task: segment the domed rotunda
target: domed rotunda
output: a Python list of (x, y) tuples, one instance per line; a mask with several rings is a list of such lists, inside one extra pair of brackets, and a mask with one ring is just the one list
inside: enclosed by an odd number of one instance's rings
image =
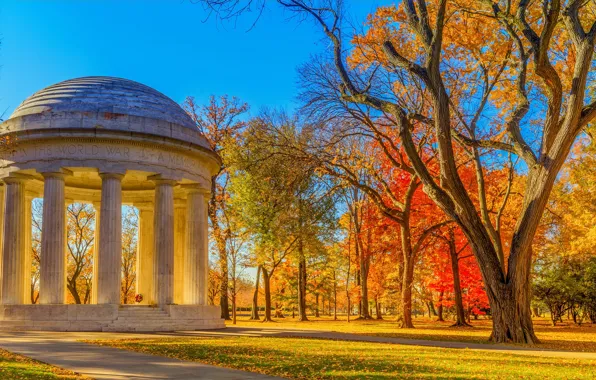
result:
[[(213, 152), (189, 115), (174, 101), (152, 88), (130, 80), (110, 77), (86, 77), (64, 81), (48, 87), (28, 97), (0, 127), (0, 136), (8, 143), (0, 163), (0, 244), (1, 250), (0, 313), (0, 329), (83, 331), (157, 331), (224, 327), (218, 307), (207, 305), (208, 264), (208, 229), (207, 208), (212, 176), (220, 166), (219, 156)], [(67, 254), (66, 227), (66, 207), (73, 202), (93, 204), (96, 213), (91, 304), (66, 304)], [(143, 299), (138, 306), (121, 305), (122, 204), (134, 206), (139, 210), (138, 245), (136, 273), (136, 291)], [(32, 198), (43, 198), (43, 220), (41, 238), (39, 297), (36, 304), (31, 304), (32, 263), (31, 258)]]

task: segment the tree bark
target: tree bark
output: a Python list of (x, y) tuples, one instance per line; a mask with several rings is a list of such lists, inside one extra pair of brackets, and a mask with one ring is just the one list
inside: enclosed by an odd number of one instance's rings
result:
[(404, 275), (402, 281), (402, 294), (401, 292), (402, 311), (401, 320), (398, 320), (399, 327), (404, 328), (414, 328), (412, 317), (412, 287), (414, 272), (414, 265), (413, 260), (408, 258), (404, 266)]
[(381, 320), (383, 319), (381, 311), (381, 304), (378, 300), (378, 297), (375, 297), (375, 310), (376, 318), (377, 320)]
[(260, 320), (258, 306), (258, 299), (259, 285), (260, 279), (261, 265), (257, 266), (257, 271), (255, 283), (253, 297), (252, 301), (251, 314), (250, 320)]
[(271, 314), (271, 298), (270, 279), (271, 273), (268, 272), (266, 268), (262, 267), (263, 283), (264, 287), (265, 299), (265, 316), (263, 322), (272, 322), (273, 320)]
[(76, 280), (75, 278), (75, 282), (69, 281), (67, 283), (67, 287), (73, 298), (76, 304), (81, 304), (81, 300), (76, 286)]
[(443, 313), (443, 306), (444, 292), (442, 289), (439, 295), (439, 304), (437, 308), (437, 321), (442, 322), (444, 322)]
[(334, 320), (337, 320), (337, 284), (336, 273), (334, 269), (333, 273), (334, 279), (333, 288), (334, 300), (334, 310), (333, 314), (334, 316)]
[(455, 302), (456, 316), (456, 322), (451, 327), (469, 327), (470, 325), (466, 322), (464, 310), (462, 293), (459, 272), (459, 267), (458, 254), (454, 238), (455, 240), (454, 233), (450, 229), (448, 242), (449, 248), (451, 266), (453, 274), (453, 285)]
[(307, 278), (306, 273), (306, 261), (303, 250), (303, 244), (300, 238), (298, 242), (299, 246), (299, 267), (298, 274), (299, 278), (298, 285), (298, 321), (309, 321), (306, 313), (306, 282)]
[(236, 293), (235, 295), (236, 290), (235, 289), (233, 290), (234, 294), (232, 296), (232, 322), (235, 326), (236, 325), (237, 319), (236, 300)]

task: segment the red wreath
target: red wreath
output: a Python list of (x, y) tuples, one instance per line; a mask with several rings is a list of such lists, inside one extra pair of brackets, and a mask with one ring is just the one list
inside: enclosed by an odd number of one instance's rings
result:
[(143, 297), (142, 294), (136, 294), (135, 297), (135, 302), (138, 303), (142, 302), (143, 301)]

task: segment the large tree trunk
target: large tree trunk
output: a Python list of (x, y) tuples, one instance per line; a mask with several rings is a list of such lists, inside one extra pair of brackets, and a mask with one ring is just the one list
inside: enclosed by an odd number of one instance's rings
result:
[(412, 260), (408, 260), (405, 264), (404, 269), (404, 275), (402, 281), (402, 289), (401, 296), (402, 310), (401, 319), (397, 321), (400, 328), (414, 328), (412, 320), (412, 287), (414, 271), (414, 264)]
[(257, 266), (257, 271), (255, 283), (253, 297), (252, 302), (251, 315), (250, 320), (260, 320), (258, 308), (258, 299), (259, 285), (260, 279), (261, 265)]
[[(360, 315), (360, 319), (372, 319), (369, 310), (368, 285), (368, 280), (370, 261), (370, 255), (365, 254), (365, 251), (360, 233), (359, 227), (356, 234), (356, 242), (358, 249), (359, 253), (360, 271), (359, 269), (360, 278), (361, 292)], [(370, 240), (370, 228), (369, 233), (368, 239)], [(371, 242), (369, 240), (369, 248)]]
[(437, 308), (437, 321), (442, 322), (444, 322), (443, 313), (443, 306), (444, 292), (442, 289), (439, 295), (439, 304)]
[(465, 317), (462, 294), (460, 278), (459, 267), (458, 254), (455, 243), (455, 239), (453, 231), (451, 229), (450, 234), (448, 241), (450, 257), (451, 266), (453, 274), (453, 285), (455, 301), (456, 317), (456, 323), (452, 325), (453, 327), (464, 326), (470, 326), (466, 321)]
[(265, 316), (263, 322), (269, 322), (273, 321), (271, 314), (271, 298), (270, 279), (271, 273), (268, 272), (266, 268), (262, 267), (263, 283), (264, 287), (265, 299)]
[(412, 285), (414, 273), (414, 263), (409, 222), (409, 215), (406, 216), (400, 226), (400, 232), (402, 251), (403, 263), (401, 283), (401, 309), (398, 313), (397, 323), (400, 328), (414, 328), (412, 320)]
[(298, 276), (299, 276), (298, 287), (298, 321), (308, 321), (306, 310), (306, 282), (307, 278), (306, 273), (306, 260), (304, 256), (302, 242), (303, 241), (299, 240), (299, 250), (300, 254)]

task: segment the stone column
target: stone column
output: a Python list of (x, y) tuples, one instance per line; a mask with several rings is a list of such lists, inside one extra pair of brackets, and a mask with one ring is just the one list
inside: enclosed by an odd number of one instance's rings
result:
[(210, 196), (208, 191), (203, 194), (202, 211), (201, 209), (202, 219), (201, 236), (202, 242), (201, 251), (199, 257), (199, 268), (200, 272), (199, 283), (199, 305), (207, 305), (208, 303), (209, 268), (209, 229), (208, 208)]
[(24, 178), (15, 176), (5, 178), (4, 181), (6, 183), (5, 198), (4, 240), (2, 248), (2, 259), (3, 263), (2, 274), (2, 304), (22, 304), (24, 290), (23, 269), (25, 249), (25, 189)]
[(122, 240), (122, 195), (121, 182), (124, 174), (116, 173), (100, 173), (102, 183), (99, 232), (99, 250), (97, 260), (97, 304), (120, 304), (121, 270)]
[(159, 305), (167, 305), (173, 303), (173, 287), (174, 283), (173, 279), (174, 263), (174, 198), (173, 189), (176, 182), (172, 180), (162, 179), (154, 179), (155, 183), (154, 240), (154, 301)]
[(135, 204), (139, 211), (138, 245), (136, 267), (136, 292), (144, 297), (141, 304), (153, 304), (153, 273), (154, 267), (153, 263), (154, 257), (153, 251), (154, 247), (153, 229), (154, 225), (154, 211), (152, 202), (148, 202), (141, 204)]
[(65, 201), (64, 213), (65, 223), (64, 237), (65, 243), (65, 247), (64, 254), (65, 258), (64, 263), (64, 284), (65, 282), (64, 291), (64, 296), (65, 302), (68, 302), (69, 295), (71, 295), (70, 291), (67, 286), (68, 282), (67, 283), (68, 277), (68, 260), (70, 253), (68, 247), (68, 233), (69, 215), (68, 208), (74, 203), (75, 203), (74, 199), (70, 198), (66, 194)]
[(100, 214), (101, 202), (95, 201), (93, 205), (95, 213), (95, 226), (94, 235), (93, 258), (92, 286), (91, 297), (91, 304), (97, 304), (98, 288), (98, 268), (99, 246), (99, 240)]
[(188, 192), (187, 203), (187, 217), (186, 246), (184, 266), (184, 278), (185, 282), (184, 299), (184, 304), (201, 305), (206, 305), (208, 277), (208, 264), (206, 248), (207, 246), (206, 210), (205, 196), (198, 187), (187, 187)]
[[(0, 185), (0, 277), (3, 273), (3, 263), (2, 254), (3, 256), (2, 249), (3, 245), (4, 227), (5, 211), (4, 213), (5, 201), (5, 191), (6, 187), (2, 182)], [(0, 301), (1, 303), (2, 285), (2, 278), (0, 278)]]
[(43, 173), (44, 179), (44, 191), (42, 235), (40, 261), (40, 304), (61, 304), (65, 303), (65, 285), (66, 275), (65, 271), (66, 249), (66, 242), (65, 233), (66, 229), (65, 200), (65, 185), (63, 173)]
[(174, 288), (174, 303), (181, 304), (184, 302), (184, 267), (185, 247), (186, 217), (186, 201), (182, 199), (176, 199), (174, 206)]
[(35, 195), (26, 193), (25, 198), (25, 248), (23, 269), (24, 291), (24, 295), (23, 304), (31, 304), (31, 292), (32, 270), (32, 201)]

